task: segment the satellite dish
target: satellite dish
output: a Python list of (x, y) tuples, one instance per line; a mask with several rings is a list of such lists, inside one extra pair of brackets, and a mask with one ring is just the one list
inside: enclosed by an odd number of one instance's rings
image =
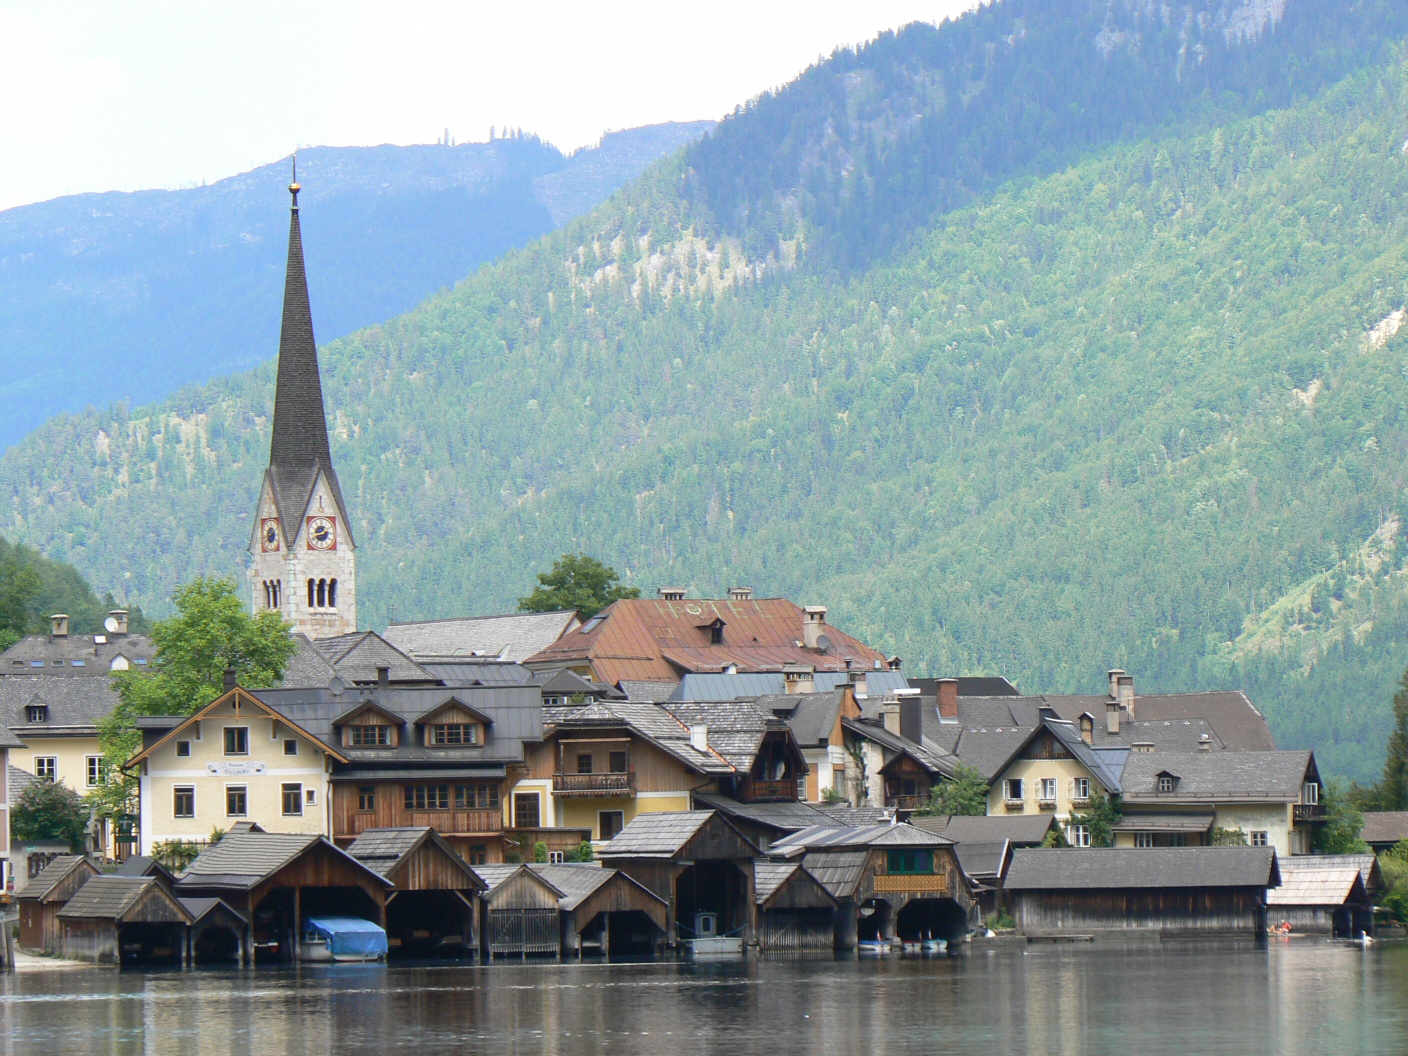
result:
[(114, 617), (108, 616), (104, 622), (104, 628), (109, 633), (116, 633), (119, 628), (119, 623)]
[(820, 652), (825, 653), (829, 651), (832, 644), (828, 635), (820, 635), (817, 640), (817, 648)]

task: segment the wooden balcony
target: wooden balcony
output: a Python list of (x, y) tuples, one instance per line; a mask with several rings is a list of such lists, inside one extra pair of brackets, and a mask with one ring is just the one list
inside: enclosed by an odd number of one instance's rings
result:
[(367, 829), (387, 827), (430, 827), (442, 834), (473, 835), (493, 835), (502, 833), (505, 829), (502, 810), (498, 809), (405, 810), (398, 806), (368, 812), (354, 811), (340, 811), (334, 820), (336, 838), (354, 837)]
[(779, 780), (765, 780), (746, 777), (740, 780), (738, 791), (739, 801), (749, 803), (785, 801), (795, 801), (797, 797), (797, 782), (795, 778)]
[(580, 796), (635, 796), (634, 773), (554, 773), (553, 778), (553, 795)]
[(1299, 823), (1322, 822), (1326, 820), (1326, 808), (1324, 804), (1318, 803), (1314, 804), (1293, 804), (1293, 822)]
[(931, 798), (927, 795), (891, 795), (886, 797), (885, 804), (886, 808), (911, 811), (927, 807)]

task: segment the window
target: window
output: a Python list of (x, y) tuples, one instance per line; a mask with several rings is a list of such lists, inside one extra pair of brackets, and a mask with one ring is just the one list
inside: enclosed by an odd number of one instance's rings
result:
[(28, 723), (43, 723), (47, 721), (47, 713), (48, 709), (46, 705), (31, 705), (26, 707), (26, 718)]
[(1155, 847), (1155, 837), (1153, 833), (1149, 832), (1137, 832), (1135, 835), (1135, 848), (1151, 848)]
[(513, 809), (516, 828), (539, 828), (541, 823), (540, 806), (541, 796), (537, 793), (516, 793), (513, 798)]
[(472, 844), (469, 849), (468, 862), (471, 866), (487, 864), (487, 844)]
[(807, 780), (805, 774), (797, 777), (797, 790), (796, 794), (799, 801), (805, 801), (807, 797)]
[(1091, 846), (1091, 835), (1090, 826), (1083, 824), (1076, 824), (1068, 827), (1068, 842), (1074, 847), (1080, 847), (1087, 848)]
[(247, 755), (249, 751), (248, 727), (226, 727), (224, 731), (224, 755)]
[(622, 811), (599, 811), (598, 816), (598, 824), (599, 840), (610, 840), (620, 833), (624, 826), (624, 815)]
[(565, 864), (565, 853), (562, 851), (550, 851), (548, 854), (548, 860), (549, 864)]
[(146, 666), (148, 663), (148, 659), (143, 657), (137, 657), (134, 662), (139, 666)]
[(175, 744), (175, 753), (177, 757), (191, 757), (191, 742), (188, 740), (178, 740)]
[(1184, 847), (1187, 845), (1186, 838), (1186, 834), (1182, 833), (1172, 833), (1168, 835), (1167, 844), (1170, 847)]
[(175, 786), (173, 790), (173, 816), (177, 818), (195, 818), (195, 791), (194, 786), (186, 786)]
[(76, 667), (86, 667), (86, 660), (82, 659), (75, 659), (70, 661), (71, 666)]
[(284, 783), (282, 787), (282, 815), (287, 816), (301, 816), (303, 812), (303, 792), (301, 784), (295, 783)]
[(283, 740), (283, 754), (286, 756), (298, 756), (298, 743), (296, 739), (291, 738)]
[(576, 772), (579, 774), (591, 774), (593, 771), (593, 756), (589, 753), (579, 753), (576, 758), (577, 768)]
[(1021, 801), (1024, 797), (1022, 779), (1007, 779), (1004, 783), (1004, 798), (1008, 801)]
[(1170, 793), (1175, 790), (1176, 780), (1174, 777), (1167, 775), (1161, 775), (1158, 777), (1157, 788), (1158, 792), (1163, 793)]
[(424, 784), (420, 785), (405, 785), (404, 790), (404, 804), (406, 810), (448, 810), (450, 806), (450, 786), (446, 784), (434, 785)]
[(455, 809), (496, 809), (500, 807), (499, 786), (492, 784), (455, 785)]
[(106, 774), (106, 768), (103, 764), (102, 756), (87, 756), (85, 759), (86, 783), (89, 788), (96, 787), (102, 784)]
[(887, 856), (888, 874), (933, 874), (932, 851), (925, 849), (898, 849), (889, 851)]
[(310, 788), (305, 790), (305, 799), (307, 804), (311, 806), (316, 805), (317, 799), (317, 793), (315, 789)]
[(609, 760), (610, 772), (619, 774), (628, 772), (628, 755), (626, 751), (612, 751), (609, 755)]
[(57, 757), (34, 757), (34, 773), (40, 779), (52, 781), (57, 780)]
[(1072, 784), (1072, 795), (1075, 800), (1088, 800), (1090, 797), (1090, 782), (1088, 778), (1074, 778)]
[(1131, 751), (1141, 753), (1152, 753), (1154, 750), (1154, 745), (1149, 742), (1136, 742), (1131, 745)]
[(376, 790), (374, 785), (362, 785), (358, 787), (358, 806), (357, 808), (359, 812), (373, 812), (376, 808)]
[(30, 666), (33, 668), (41, 668), (45, 666), (45, 662), (41, 660), (30, 661)]
[(1057, 779), (1053, 778), (1043, 778), (1040, 780), (1039, 793), (1039, 797), (1041, 801), (1048, 802), (1055, 802), (1057, 795)]
[(1311, 805), (1318, 804), (1319, 800), (1319, 787), (1317, 783), (1313, 782), (1304, 782), (1302, 789), (1302, 793), (1301, 800), (1302, 804)]
[(243, 817), (247, 815), (247, 786), (226, 786), (226, 795), (227, 803), (226, 812), (228, 817)]
[(1250, 845), (1256, 847), (1264, 847), (1270, 845), (1267, 831), (1252, 831), (1249, 835)]
[(357, 725), (347, 727), (347, 742), (349, 746), (357, 747), (380, 746), (391, 746), (391, 727), (384, 725)]
[(461, 724), (436, 724), (431, 727), (431, 744), (439, 746), (472, 745), (479, 745), (479, 724)]

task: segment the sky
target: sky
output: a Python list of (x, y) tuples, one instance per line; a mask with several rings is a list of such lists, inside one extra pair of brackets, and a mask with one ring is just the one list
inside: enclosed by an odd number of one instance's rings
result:
[(487, 140), (491, 128), (522, 128), (567, 150), (593, 144), (607, 131), (666, 121), (722, 117), (749, 98), (789, 81), (820, 56), (914, 21), (936, 22), (974, 6), (975, 0), (722, 0), (687, 5), (638, 0), (586, 3), (557, 0), (397, 0), (303, 0), (284, 2), (217, 0), (0, 0), (0, 181), (0, 209), (78, 192), (191, 186), (220, 179), (284, 156), (299, 146), (431, 143), (448, 133), (457, 142)]

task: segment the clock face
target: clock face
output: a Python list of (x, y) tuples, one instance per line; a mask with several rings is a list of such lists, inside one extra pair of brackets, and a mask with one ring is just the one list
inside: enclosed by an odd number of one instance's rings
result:
[(261, 552), (277, 552), (279, 548), (279, 532), (277, 518), (265, 518), (261, 524)]
[(307, 527), (308, 546), (312, 549), (322, 551), (336, 550), (336, 538), (335, 519), (330, 517), (316, 516), (308, 518)]

